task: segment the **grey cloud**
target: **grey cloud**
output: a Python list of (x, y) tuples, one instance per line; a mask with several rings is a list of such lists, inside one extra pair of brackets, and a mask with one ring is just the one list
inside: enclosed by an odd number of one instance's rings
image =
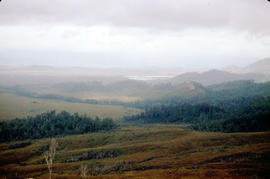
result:
[(89, 26), (98, 25), (106, 25), (161, 29), (172, 30), (179, 30), (187, 28), (228, 28), (236, 30), (270, 34), (270, 3), (266, 0), (205, 0), (201, 1), (191, 0), (104, 0), (93, 1), (89, 0), (56, 0), (52, 1), (36, 0), (5, 0), (0, 3), (0, 25), (29, 25), (46, 23), (61, 24), (68, 24)]

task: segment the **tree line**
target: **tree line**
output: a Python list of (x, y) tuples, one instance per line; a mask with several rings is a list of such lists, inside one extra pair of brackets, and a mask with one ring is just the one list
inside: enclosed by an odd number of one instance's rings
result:
[(21, 140), (28, 139), (34, 139), (45, 138), (49, 137), (62, 136), (74, 134), (81, 134), (93, 132), (104, 131), (108, 131), (113, 129), (117, 127), (113, 120), (109, 118), (106, 118), (102, 120), (97, 117), (93, 119), (84, 115), (80, 115), (77, 113), (71, 114), (65, 111), (59, 112), (61, 113), (56, 113), (56, 111), (52, 111), (40, 114), (33, 117), (21, 118), (17, 118), (13, 120), (5, 121), (0, 121), (0, 136), (1, 136), (0, 140), (3, 141)]
[(124, 120), (129, 122), (150, 123), (182, 123), (191, 124), (192, 129), (203, 131), (228, 132), (238, 132), (261, 131), (266, 131), (270, 130), (270, 123), (269, 119), (270, 113), (270, 97), (256, 96), (244, 98), (243, 97), (230, 100), (220, 101), (216, 101), (215, 104), (202, 103), (200, 104), (188, 104), (188, 103), (173, 105), (164, 105), (154, 106), (148, 109), (140, 114), (129, 117), (124, 117)]

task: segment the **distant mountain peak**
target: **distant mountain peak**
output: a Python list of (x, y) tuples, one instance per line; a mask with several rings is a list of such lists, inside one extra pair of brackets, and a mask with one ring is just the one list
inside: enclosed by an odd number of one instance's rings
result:
[(245, 68), (246, 71), (256, 73), (261, 73), (270, 74), (270, 57), (266, 58), (265, 58), (249, 65)]
[(261, 65), (270, 65), (270, 57), (266, 58), (265, 58), (261, 60), (255, 62), (247, 66), (248, 67), (256, 66)]
[(171, 79), (171, 82), (174, 84), (180, 84), (190, 82), (196, 82), (207, 86), (210, 85), (216, 84), (233, 81), (244, 80), (264, 81), (265, 81), (265, 75), (261, 74), (255, 74), (248, 73), (242, 74), (232, 73), (224, 71), (213, 69), (206, 72), (200, 73), (188, 73), (182, 74)]

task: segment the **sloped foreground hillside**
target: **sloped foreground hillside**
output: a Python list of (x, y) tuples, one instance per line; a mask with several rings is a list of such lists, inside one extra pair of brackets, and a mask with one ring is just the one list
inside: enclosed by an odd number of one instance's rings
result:
[[(53, 169), (53, 178), (80, 178), (80, 166), (84, 163), (87, 167), (87, 177), (90, 178), (268, 178), (270, 169), (270, 132), (244, 133), (218, 133), (196, 132), (183, 125), (170, 125), (150, 124), (152, 125), (132, 126), (128, 126), (109, 132), (69, 136), (57, 138), (58, 146), (56, 152), (55, 163)], [(43, 155), (44, 152), (48, 150), (49, 144), (49, 139), (39, 139), (13, 142), (0, 144), (0, 178), (24, 178), (28, 177), (41, 178), (48, 178), (48, 172)]]

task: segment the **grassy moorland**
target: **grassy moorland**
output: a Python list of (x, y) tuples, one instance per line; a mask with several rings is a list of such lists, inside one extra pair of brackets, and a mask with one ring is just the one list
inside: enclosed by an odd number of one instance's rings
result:
[[(197, 94), (196, 87), (203, 90), (204, 95), (191, 95), (184, 90), (180, 90), (180, 98), (176, 97), (149, 101), (141, 101), (142, 110), (115, 105), (107, 105), (89, 104), (82, 102), (59, 100), (53, 99), (53, 95), (47, 99), (33, 95), (33, 97), (24, 95), (18, 96), (12, 93), (0, 93), (0, 113), (1, 119), (11, 119), (17, 117), (24, 119), (10, 120), (3, 122), (0, 131), (2, 142), (0, 146), (0, 178), (48, 178), (49, 174), (44, 158), (44, 154), (49, 148), (50, 139), (45, 137), (56, 137), (58, 144), (56, 156), (53, 167), (53, 178), (80, 178), (80, 167), (83, 165), (87, 166), (88, 178), (267, 178), (270, 174), (270, 136), (268, 120), (270, 106), (269, 89), (269, 83), (261, 84), (240, 81), (206, 88), (198, 84), (192, 84)], [(90, 117), (97, 116), (103, 119), (107, 117), (117, 119), (115, 127), (107, 129), (101, 126), (98, 130), (94, 130), (99, 122), (83, 120), (88, 118), (78, 115), (85, 114)], [(33, 115), (51, 110), (55, 109), (57, 113), (63, 110), (73, 113), (73, 117), (58, 117), (44, 118), (44, 113), (38, 117), (22, 118), (28, 115)], [(49, 135), (42, 135), (45, 131)], [(132, 116), (122, 118), (122, 116)]]
[[(80, 174), (79, 168), (82, 163), (88, 165), (88, 178), (268, 178), (270, 169), (270, 132), (238, 133), (219, 133), (197, 132), (190, 130), (188, 126), (174, 124), (172, 125), (151, 124), (139, 126), (124, 126), (110, 132), (96, 133), (69, 136), (56, 138), (58, 144), (53, 173), (53, 178), (79, 178)], [(43, 153), (48, 150), (49, 139), (41, 139), (37, 140), (29, 140), (4, 143), (0, 143), (0, 178), (24, 178), (28, 177), (43, 178), (48, 178), (48, 171), (43, 157)]]
[(102, 118), (107, 118), (109, 117), (115, 119), (124, 116), (128, 115), (137, 114), (141, 110), (121, 106), (113, 105), (99, 105), (79, 103), (66, 102), (66, 101), (53, 100), (39, 99), (28, 97), (14, 95), (12, 94), (0, 93), (0, 120), (11, 119), (18, 117), (20, 118), (28, 116), (33, 116), (40, 113), (50, 111), (50, 110), (63, 111), (63, 110), (68, 111), (72, 113), (78, 112), (80, 114), (85, 114), (91, 117), (98, 116)]

